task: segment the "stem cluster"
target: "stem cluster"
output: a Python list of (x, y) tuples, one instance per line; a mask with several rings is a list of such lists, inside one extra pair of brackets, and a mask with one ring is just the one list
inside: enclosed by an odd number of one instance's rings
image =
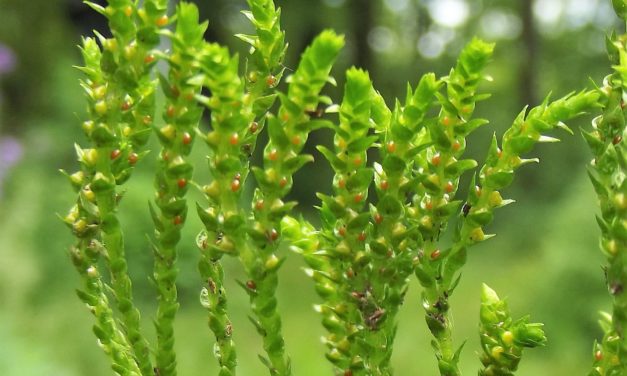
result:
[[(593, 366), (590, 375), (598, 376), (626, 374), (627, 369), (627, 294), (624, 290), (627, 284), (627, 150), (624, 139), (627, 135), (624, 100), (627, 89), (627, 36), (613, 34), (606, 39), (608, 55), (615, 71), (605, 78), (602, 87), (598, 89), (603, 114), (593, 119), (591, 131), (581, 131), (595, 158), (588, 167), (588, 174), (598, 197), (601, 215), (596, 218), (601, 231), (600, 247), (608, 263), (604, 268), (606, 283), (613, 305), (611, 314), (603, 313), (600, 322), (604, 335), (601, 342), (595, 342), (593, 350)], [(627, 2), (615, 0), (613, 4), (618, 15), (625, 21), (626, 17)]]
[[(82, 47), (85, 77), (81, 82), (88, 101), (88, 120), (82, 123), (90, 146), (76, 148), (81, 170), (68, 176), (79, 197), (64, 220), (78, 240), (69, 253), (83, 283), (78, 295), (97, 319), (93, 329), (116, 374), (138, 376), (176, 376), (174, 321), (179, 306), (176, 288), (178, 247), (188, 211), (186, 194), (190, 186), (199, 188), (207, 202), (196, 207), (204, 228), (195, 240), (200, 250), (201, 304), (207, 311), (220, 376), (235, 375), (237, 359), (221, 261), (227, 255), (238, 259), (248, 279), (239, 283), (249, 296), (252, 313), (250, 319), (262, 339), (265, 354), (259, 357), (272, 375), (292, 375), (290, 360), (286, 350), (276, 294), (284, 244), (302, 255), (321, 301), (317, 307), (326, 333), (327, 358), (342, 375), (392, 375), (390, 363), (397, 327), (396, 316), (406, 297), (411, 275), (415, 275), (422, 288), (421, 303), (441, 376), (458, 376), (461, 347), (454, 344), (449, 299), (456, 287), (470, 247), (492, 237), (484, 232), (494, 217), (494, 210), (514, 201), (502, 199), (501, 191), (512, 183), (517, 169), (538, 159), (522, 159), (538, 143), (559, 141), (546, 134), (556, 128), (570, 130), (562, 123), (600, 105), (604, 113), (593, 121), (593, 131), (583, 133), (595, 157), (588, 171), (600, 201), (601, 248), (607, 257), (606, 279), (615, 306), (603, 321), (604, 339), (595, 345), (592, 375), (621, 375), (625, 373), (627, 312), (625, 254), (627, 234), (627, 200), (624, 99), (627, 88), (627, 36), (610, 36), (607, 44), (614, 71), (599, 89), (569, 95), (522, 111), (498, 142), (495, 134), (483, 164), (464, 158), (467, 137), (488, 120), (472, 118), (477, 103), (490, 96), (477, 91), (495, 46), (474, 38), (464, 49), (447, 77), (424, 74), (415, 88), (408, 85), (406, 97), (390, 108), (373, 86), (367, 71), (349, 68), (340, 105), (320, 93), (327, 83), (336, 84), (330, 73), (344, 43), (343, 37), (327, 30), (318, 35), (302, 55), (297, 68), (286, 80), (287, 90), (278, 88), (284, 74), (285, 36), (280, 24), (280, 12), (271, 0), (248, 0), (250, 11), (244, 12), (256, 32), (236, 36), (251, 46), (242, 74), (239, 57), (220, 45), (202, 39), (208, 24), (199, 22), (198, 8), (182, 1), (171, 20), (166, 14), (168, 0), (109, 0), (107, 7), (86, 3), (107, 18), (113, 37), (85, 38)], [(135, 165), (148, 153), (142, 149), (153, 132), (160, 142), (155, 180), (155, 203), (150, 208), (154, 224), (154, 280), (159, 301), (155, 319), (157, 342), (153, 351), (143, 334), (127, 268), (122, 227), (116, 215), (122, 198), (119, 187), (130, 178)], [(484, 284), (480, 320), (482, 375), (513, 375), (521, 359), (523, 348), (543, 345), (546, 340), (540, 324), (511, 319), (506, 303)], [(314, 158), (302, 152), (311, 132), (320, 128), (333, 130), (333, 148), (317, 147), (334, 171), (332, 195), (319, 194), (321, 229), (290, 215), (297, 203), (284, 201), (292, 188), (294, 174)], [(210, 182), (195, 182), (189, 155), (197, 137), (208, 145)], [(251, 166), (250, 158), (264, 129), (268, 136), (260, 166)], [(161, 124), (155, 124), (155, 97), (159, 82), (165, 98)], [(168, 62), (168, 77), (152, 73), (158, 58)], [(172, 40), (172, 52), (155, 50), (162, 35)], [(469, 191), (457, 191), (462, 178), (472, 173)], [(625, 18), (626, 1), (613, 0), (617, 14)], [(205, 109), (210, 116), (209, 131), (198, 127)], [(323, 114), (340, 113), (337, 121), (322, 120)], [(245, 187), (254, 185), (251, 201), (246, 203)], [(444, 241), (446, 230), (452, 231), (452, 241)], [(175, 21), (173, 30), (164, 28)]]

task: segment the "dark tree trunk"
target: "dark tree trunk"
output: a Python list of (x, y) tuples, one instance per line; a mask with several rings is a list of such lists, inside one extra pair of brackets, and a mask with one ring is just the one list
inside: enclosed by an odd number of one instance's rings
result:
[(520, 99), (523, 105), (536, 104), (536, 95), (535, 91), (536, 79), (537, 39), (533, 16), (533, 0), (525, 0), (519, 2), (522, 21), (522, 34), (523, 52), (520, 69)]
[(373, 18), (373, 5), (374, 1), (368, 0), (349, 0), (347, 4), (351, 22), (351, 29), (355, 46), (354, 61), (355, 65), (370, 71), (374, 68), (372, 65), (372, 52), (368, 43), (368, 34), (372, 28)]

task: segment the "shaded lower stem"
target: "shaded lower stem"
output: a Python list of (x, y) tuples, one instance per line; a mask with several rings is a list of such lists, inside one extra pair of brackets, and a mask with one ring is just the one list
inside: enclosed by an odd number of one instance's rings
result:
[[(107, 263), (111, 277), (111, 282), (118, 308), (122, 316), (122, 322), (128, 339), (131, 345), (135, 359), (141, 370), (141, 375), (150, 376), (154, 374), (151, 363), (148, 342), (141, 333), (140, 326), (140, 313), (133, 301), (132, 286), (127, 269), (127, 264), (125, 256), (122, 230), (118, 219), (115, 213), (116, 209), (116, 196), (115, 189), (97, 193), (97, 200), (100, 211), (102, 236)], [(111, 153), (100, 153), (107, 156)]]
[(255, 254), (250, 244), (241, 244), (240, 258), (250, 279), (245, 286), (250, 298), (251, 308), (256, 318), (250, 318), (262, 338), (263, 346), (268, 358), (259, 357), (269, 369), (272, 376), (291, 376), (291, 367), (289, 359), (285, 353), (285, 345), (282, 333), (282, 322), (277, 307), (276, 291), (278, 283), (277, 270), (281, 263), (272, 251), (277, 247), (271, 246), (264, 250), (262, 254)]
[(140, 376), (141, 372), (133, 356), (132, 351), (127, 339), (117, 326), (107, 297), (105, 293), (105, 288), (99, 273), (96, 268), (99, 256), (99, 244), (93, 240), (82, 240), (80, 244), (70, 250), (71, 259), (83, 282), (83, 290), (77, 291), (79, 297), (87, 306), (96, 319), (93, 330), (97, 337), (100, 346), (111, 360), (113, 370), (120, 375), (129, 376)]
[(232, 336), (233, 331), (231, 322), (227, 313), (227, 296), (223, 284), (224, 272), (220, 261), (220, 257), (211, 257), (206, 249), (206, 243), (201, 240), (199, 245), (202, 251), (201, 259), (199, 262), (199, 269), (202, 279), (208, 284), (201, 290), (201, 303), (208, 311), (209, 318), (208, 323), (211, 330), (214, 333), (216, 340), (214, 347), (214, 354), (220, 365), (219, 376), (232, 376), (236, 374), (237, 359), (235, 345)]

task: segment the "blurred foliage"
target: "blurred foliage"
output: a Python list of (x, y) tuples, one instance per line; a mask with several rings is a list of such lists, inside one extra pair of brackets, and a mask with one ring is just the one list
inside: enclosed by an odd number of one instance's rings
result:
[[(0, 182), (3, 188), (0, 200), (0, 355), (0, 375), (109, 375), (109, 369), (90, 332), (91, 318), (73, 294), (78, 282), (66, 253), (71, 237), (54, 214), (63, 212), (72, 200), (72, 191), (56, 169), (75, 167), (71, 144), (83, 138), (79, 125), (85, 107), (78, 85), (78, 72), (70, 67), (78, 62), (79, 36), (103, 25), (101, 20), (77, 0), (0, 0), (0, 43), (14, 51), (17, 63), (14, 71), (0, 74), (0, 137), (16, 136), (25, 149), (22, 159)], [(610, 70), (603, 52), (605, 33), (615, 25), (609, 0), (375, 0), (280, 0), (289, 47), (286, 65), (289, 71), (305, 45), (325, 26), (347, 35), (347, 44), (335, 73), (341, 88), (344, 68), (354, 63), (369, 70), (374, 83), (388, 99), (403, 95), (406, 80), (416, 83), (419, 74), (431, 70), (443, 76), (462, 45), (475, 34), (497, 42), (495, 58), (487, 70), (495, 80), (483, 86), (495, 96), (479, 106), (477, 116), (494, 119), (493, 124), (476, 133), (476, 140), (489, 140), (491, 131), (501, 134), (527, 99), (536, 104), (549, 90), (559, 96), (588, 85), (589, 76), (597, 82)], [(601, 270), (602, 258), (597, 249), (594, 195), (583, 169), (589, 154), (580, 136), (540, 149), (542, 165), (526, 167), (505, 195), (519, 201), (498, 213), (492, 229), (499, 236), (472, 250), (460, 290), (452, 300), (456, 339), (469, 338), (460, 366), (466, 374), (474, 374), (480, 365), (473, 350), (480, 350), (477, 330), (481, 281), (487, 283), (506, 297), (515, 316), (527, 312), (544, 324), (549, 340), (547, 348), (527, 354), (518, 375), (578, 375), (588, 368), (591, 342), (602, 334), (596, 323), (596, 311), (608, 308)], [(324, 331), (311, 307), (316, 300), (311, 283), (301, 271), (299, 257), (290, 257), (280, 276), (279, 303), (284, 315), (287, 346), (294, 358), (295, 373), (306, 375), (330, 374), (330, 368), (322, 361), (323, 347), (318, 338)], [(200, 224), (192, 219), (187, 228), (181, 254), (180, 296), (183, 304), (177, 324), (181, 375), (195, 375), (216, 365), (209, 355), (213, 340), (198, 300), (200, 282), (196, 271), (197, 253), (193, 241)], [(146, 206), (153, 193), (142, 188), (152, 186), (153, 177), (137, 171), (123, 204), (123, 223), (128, 227), (127, 242), (135, 291), (144, 309), (145, 328), (150, 328), (155, 308), (155, 292), (146, 277), (153, 263), (146, 237), (152, 230)], [(428, 334), (419, 309), (419, 286), (412, 285), (402, 313), (393, 361), (397, 375), (437, 374)], [(261, 375), (264, 370), (256, 358), (261, 346), (248, 319), (247, 296), (229, 279), (229, 294), (242, 375)], [(247, 47), (231, 35), (248, 24), (238, 12), (246, 6), (243, 0), (200, 0), (201, 16), (211, 21), (207, 37), (242, 51)], [(330, 167), (318, 162), (303, 169), (295, 178), (296, 196), (305, 215), (316, 202), (314, 191), (331, 191)], [(471, 156), (482, 161), (487, 145), (469, 140)], [(321, 130), (308, 144), (329, 143), (329, 134)], [(236, 277), (244, 275), (235, 264), (225, 264), (226, 273)], [(193, 157), (201, 167), (205, 160), (198, 147)], [(197, 168), (200, 177), (207, 169)]]

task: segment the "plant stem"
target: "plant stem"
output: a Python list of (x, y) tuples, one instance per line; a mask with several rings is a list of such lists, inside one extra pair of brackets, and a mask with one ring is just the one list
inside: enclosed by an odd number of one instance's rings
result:
[(157, 131), (162, 148), (159, 157), (155, 183), (156, 194), (155, 202), (159, 210), (158, 214), (151, 206), (151, 211), (155, 227), (156, 243), (153, 247), (155, 257), (154, 274), (158, 296), (158, 305), (155, 325), (157, 334), (156, 367), (161, 376), (176, 376), (176, 355), (174, 351), (174, 322), (176, 313), (179, 307), (176, 282), (178, 272), (177, 265), (177, 247), (187, 214), (186, 194), (192, 177), (193, 169), (187, 158), (193, 148), (194, 136), (203, 111), (194, 99), (201, 91), (188, 83), (199, 71), (190, 57), (200, 53), (204, 42), (203, 35), (207, 23), (200, 24), (198, 10), (194, 5), (181, 2), (177, 8), (176, 16), (177, 22), (176, 30), (167, 34), (172, 38), (173, 50), (167, 58), (170, 65), (169, 78), (160, 77), (166, 96), (165, 110), (163, 116), (165, 125)]
[[(127, 269), (122, 230), (116, 214), (116, 194), (113, 189), (95, 193), (102, 220), (102, 238), (106, 253), (105, 260), (110, 271), (111, 283), (118, 307), (121, 314), (125, 332), (137, 361), (142, 371), (142, 375), (149, 375), (153, 372), (150, 363), (150, 353), (148, 345), (140, 330), (140, 314), (133, 302), (132, 285)], [(107, 159), (111, 151), (99, 150)]]
[[(608, 262), (604, 269), (607, 288), (612, 298), (612, 314), (603, 314), (600, 322), (604, 333), (601, 343), (595, 343), (591, 376), (613, 376), (627, 373), (627, 294), (625, 290), (627, 286), (627, 147), (624, 139), (627, 135), (624, 99), (627, 88), (627, 35), (617, 36), (613, 34), (607, 38), (608, 55), (615, 71), (604, 79), (603, 87), (598, 90), (601, 95), (602, 114), (593, 120), (593, 128), (591, 132), (581, 131), (593, 154), (594, 158), (588, 168), (588, 173), (598, 198), (601, 215), (596, 218), (601, 231), (600, 247)], [(627, 4), (617, 0), (614, 4), (618, 15), (627, 20)]]
[(141, 374), (125, 335), (118, 329), (107, 297), (105, 293), (105, 287), (96, 268), (99, 256), (102, 251), (102, 245), (92, 239), (85, 239), (80, 241), (78, 246), (72, 248), (70, 252), (73, 263), (83, 282), (83, 291), (77, 291), (79, 297), (88, 307), (96, 319), (93, 329), (99, 341), (99, 344), (111, 359), (113, 370), (120, 375), (129, 376), (140, 376)]
[[(227, 300), (226, 292), (223, 286), (224, 271), (220, 262), (220, 254), (210, 257), (207, 252), (202, 252), (199, 264), (199, 268), (202, 279), (207, 281), (207, 285), (201, 292), (201, 303), (209, 312), (209, 319), (208, 323), (210, 328), (215, 335), (216, 341), (214, 352), (220, 365), (219, 376), (234, 376), (236, 373), (236, 354), (235, 345), (232, 338), (233, 331), (231, 322), (227, 313)], [(207, 244), (208, 240), (205, 235), (201, 234), (198, 238), (198, 245), (203, 251), (207, 249)]]

